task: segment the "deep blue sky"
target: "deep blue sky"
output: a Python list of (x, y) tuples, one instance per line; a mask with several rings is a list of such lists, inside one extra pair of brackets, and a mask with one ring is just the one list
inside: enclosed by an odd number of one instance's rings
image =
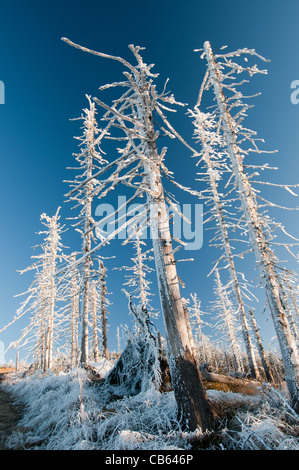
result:
[[(25, 290), (31, 280), (29, 276), (21, 278), (14, 270), (23, 268), (31, 263), (32, 247), (41, 241), (34, 233), (40, 230), (39, 216), (43, 212), (53, 215), (58, 205), (62, 205), (67, 188), (63, 180), (70, 178), (66, 167), (73, 164), (72, 153), (77, 150), (73, 136), (80, 134), (77, 123), (68, 119), (80, 116), (82, 107), (86, 106), (84, 94), (98, 95), (98, 86), (121, 78), (122, 66), (71, 48), (59, 39), (63, 36), (93, 49), (131, 59), (131, 54), (127, 47), (130, 43), (147, 47), (143, 57), (147, 63), (155, 63), (155, 71), (160, 73), (160, 90), (166, 78), (170, 78), (168, 87), (179, 101), (194, 105), (203, 75), (204, 64), (193, 50), (202, 47), (204, 40), (209, 40), (215, 49), (225, 44), (232, 50), (243, 47), (253, 48), (272, 61), (268, 65), (269, 75), (253, 79), (254, 90), (262, 92), (247, 122), (248, 126), (253, 128), (266, 140), (268, 148), (278, 149), (280, 153), (267, 159), (280, 168), (272, 179), (291, 184), (297, 182), (299, 141), (298, 122), (299, 107), (290, 103), (291, 81), (299, 79), (298, 30), (299, 0), (206, 1), (196, 0), (171, 0), (144, 2), (128, 0), (108, 2), (99, 0), (71, 1), (1, 1), (0, 18), (0, 79), (5, 83), (5, 104), (0, 106), (1, 209), (0, 282), (1, 289), (0, 328), (12, 318), (19, 303), (13, 296)], [(217, 254), (211, 251), (205, 238), (203, 248), (196, 253), (196, 264), (180, 266), (180, 274), (188, 286), (183, 292), (184, 297), (196, 291), (202, 299), (204, 310), (212, 299), (211, 282), (206, 276)], [(110, 270), (108, 289), (115, 293), (115, 302), (111, 308), (109, 342), (115, 348), (115, 329), (120, 323), (128, 322), (126, 305), (120, 292), (121, 276)], [(187, 150), (178, 144), (168, 154), (167, 165), (179, 174), (180, 182), (192, 185), (194, 168)], [(173, 118), (177, 129), (191, 143), (192, 127), (182, 110)], [(294, 212), (286, 214), (277, 211), (276, 217), (286, 222), (289, 232), (298, 233), (298, 217)], [(26, 320), (12, 327), (0, 337), (6, 345), (18, 337)], [(65, 244), (76, 250), (80, 248), (80, 238), (71, 230), (65, 237)], [(271, 338), (270, 322), (262, 318), (262, 337)], [(285, 193), (274, 193), (274, 201), (295, 204)], [(127, 253), (115, 247), (118, 258), (125, 265)], [(7, 358), (15, 358), (15, 351), (7, 354)], [(67, 215), (67, 208), (63, 208), (62, 215)]]

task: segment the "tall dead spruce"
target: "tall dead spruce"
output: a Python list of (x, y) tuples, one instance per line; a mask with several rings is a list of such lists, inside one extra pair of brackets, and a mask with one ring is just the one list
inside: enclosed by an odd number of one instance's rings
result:
[[(70, 274), (76, 268), (81, 269), (82, 283), (81, 293), (82, 293), (81, 307), (82, 321), (81, 344), (81, 352), (80, 359), (81, 363), (88, 363), (89, 355), (89, 333), (91, 280), (93, 277), (91, 252), (93, 235), (91, 228), (94, 222), (92, 215), (92, 205), (93, 199), (100, 189), (99, 184), (92, 174), (101, 167), (105, 162), (99, 144), (101, 140), (98, 135), (100, 132), (96, 120), (96, 114), (95, 103), (91, 100), (90, 96), (86, 95), (89, 103), (89, 107), (83, 110), (83, 115), (78, 119), (83, 119), (83, 135), (75, 138), (80, 141), (80, 153), (74, 155), (80, 166), (72, 169), (80, 170), (82, 172), (72, 181), (67, 181), (73, 189), (68, 194), (69, 200), (77, 204), (73, 208), (81, 207), (81, 208), (78, 216), (71, 218), (77, 221), (73, 224), (82, 237), (82, 250), (84, 258), (74, 262), (69, 268)], [(82, 186), (82, 180), (87, 181)]]
[(226, 330), (227, 336), (230, 344), (234, 368), (236, 372), (240, 372), (242, 370), (241, 357), (237, 336), (235, 322), (234, 313), (232, 305), (222, 284), (219, 273), (218, 269), (215, 269), (215, 273), (216, 283), (215, 292), (217, 300), (215, 303), (215, 309), (218, 313), (218, 322), (216, 326), (223, 330)]
[[(207, 62), (207, 71), (199, 95), (199, 103), (204, 89), (213, 88), (216, 104), (216, 109), (214, 114), (219, 116), (221, 131), (225, 140), (231, 168), (242, 209), (245, 222), (251, 244), (261, 276), (281, 351), (285, 372), (285, 377), (293, 408), (299, 411), (299, 392), (298, 387), (299, 363), (297, 350), (287, 317), (287, 305), (283, 302), (284, 294), (282, 287), (281, 277), (278, 273), (277, 258), (273, 250), (274, 243), (268, 220), (259, 210), (257, 191), (254, 190), (252, 184), (246, 172), (246, 166), (243, 162), (244, 158), (253, 152), (264, 153), (258, 147), (255, 132), (245, 128), (241, 124), (249, 106), (244, 101), (243, 94), (236, 88), (246, 82), (243, 80), (236, 81), (235, 75), (246, 72), (251, 76), (256, 73), (266, 73), (265, 69), (260, 71), (257, 66), (240, 65), (235, 58), (243, 56), (248, 63), (249, 56), (255, 56), (265, 61), (263, 57), (259, 56), (254, 50), (241, 49), (231, 53), (214, 54), (208, 40), (204, 45), (202, 56)], [(277, 206), (261, 198), (265, 206)], [(275, 184), (291, 192), (290, 186)], [(254, 168), (266, 169), (268, 165), (258, 166), (250, 166)], [(252, 147), (246, 148), (245, 143), (249, 143)], [(255, 181), (255, 183), (268, 184), (261, 181)], [(290, 245), (285, 244), (286, 248), (290, 251)]]
[(202, 149), (200, 153), (202, 159), (197, 163), (204, 162), (205, 169), (203, 176), (199, 181), (208, 183), (209, 189), (202, 191), (201, 196), (206, 199), (206, 203), (212, 206), (208, 214), (207, 222), (211, 220), (216, 221), (216, 235), (213, 239), (214, 244), (218, 241), (220, 248), (225, 252), (215, 264), (214, 270), (222, 259), (225, 263), (225, 267), (229, 271), (231, 288), (242, 329), (242, 334), (251, 374), (253, 378), (260, 378), (249, 330), (244, 299), (248, 297), (249, 290), (247, 284), (242, 287), (236, 268), (229, 234), (227, 218), (231, 211), (231, 201), (226, 201), (221, 195), (218, 185), (221, 180), (225, 171), (230, 173), (223, 148), (223, 139), (217, 130), (217, 123), (210, 114), (202, 113), (196, 105), (194, 110), (189, 112), (192, 118), (195, 129), (194, 133), (196, 138), (201, 142)]
[[(146, 224), (150, 225), (161, 306), (166, 330), (168, 358), (173, 386), (178, 408), (178, 414), (184, 426), (191, 431), (199, 426), (205, 429), (211, 428), (214, 418), (212, 410), (202, 385), (200, 372), (192, 352), (188, 334), (184, 310), (181, 297), (167, 210), (166, 198), (161, 180), (161, 171), (171, 177), (163, 161), (166, 151), (164, 147), (159, 154), (156, 141), (161, 132), (168, 137), (177, 138), (194, 152), (184, 140), (173, 128), (164, 115), (164, 110), (170, 105), (178, 105), (173, 96), (164, 91), (158, 95), (154, 82), (157, 75), (151, 73), (152, 66), (144, 63), (140, 54), (141, 47), (129, 46), (137, 61), (136, 67), (121, 58), (90, 50), (63, 38), (65, 42), (79, 49), (103, 58), (108, 58), (119, 62), (127, 69), (123, 73), (126, 80), (101, 87), (100, 89), (119, 86), (126, 91), (110, 106), (96, 98), (93, 99), (106, 111), (103, 119), (108, 121), (106, 131), (109, 127), (110, 139), (114, 128), (118, 133), (114, 139), (126, 143), (122, 149), (118, 149), (120, 157), (109, 163), (93, 177), (101, 175), (102, 192), (97, 195), (100, 199), (121, 182), (134, 190), (133, 196), (125, 202), (125, 207), (134, 200), (146, 195), (146, 201), (140, 204), (138, 214), (111, 233), (92, 250), (97, 250), (113, 238), (128, 225), (134, 223), (140, 228)], [(106, 223), (112, 213), (96, 224)], [(160, 122), (159, 127), (154, 126), (154, 115)], [(110, 175), (103, 179), (103, 173), (111, 170)], [(124, 136), (119, 138), (119, 130), (123, 131)], [(88, 184), (88, 178), (80, 184)], [(112, 216), (120, 212), (119, 207)]]
[(53, 359), (55, 336), (60, 329), (57, 301), (63, 297), (59, 284), (55, 278), (55, 271), (58, 263), (64, 259), (63, 249), (64, 247), (61, 242), (61, 235), (65, 228), (59, 222), (60, 217), (58, 208), (55, 214), (51, 217), (44, 213), (40, 217), (42, 224), (47, 228), (37, 233), (44, 236), (44, 241), (39, 247), (42, 252), (31, 257), (36, 260), (31, 266), (19, 271), (21, 275), (29, 271), (35, 272), (35, 278), (27, 291), (19, 295), (26, 295), (26, 299), (22, 303), (13, 320), (0, 331), (1, 332), (25, 315), (30, 313), (30, 320), (28, 326), (22, 330), (20, 338), (9, 345), (9, 348), (23, 347), (31, 343), (31, 350), (32, 356), (37, 362), (38, 367), (46, 371), (53, 368)]

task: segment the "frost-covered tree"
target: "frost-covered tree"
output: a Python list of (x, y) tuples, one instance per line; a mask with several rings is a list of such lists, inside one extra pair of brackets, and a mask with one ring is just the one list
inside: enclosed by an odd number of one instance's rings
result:
[[(73, 271), (71, 275), (71, 317), (70, 321), (71, 329), (71, 362), (72, 366), (76, 365), (79, 356), (78, 345), (78, 333), (79, 313), (80, 291), (80, 280), (76, 271)], [(75, 253), (71, 258), (72, 264), (76, 259)]]
[(91, 311), (92, 333), (92, 350), (93, 360), (98, 363), (99, 357), (99, 346), (98, 329), (99, 331), (98, 322), (98, 295), (97, 282), (92, 280), (91, 284), (90, 295)]
[(41, 223), (47, 228), (37, 233), (44, 236), (44, 241), (39, 247), (41, 253), (31, 257), (36, 260), (32, 265), (18, 272), (22, 274), (32, 271), (35, 273), (35, 278), (27, 291), (20, 295), (26, 295), (26, 299), (22, 303), (14, 318), (2, 331), (25, 315), (30, 315), (30, 319), (28, 325), (24, 328), (20, 337), (17, 341), (10, 343), (9, 348), (24, 346), (33, 343), (30, 348), (32, 356), (37, 362), (39, 367), (46, 371), (52, 368), (53, 364), (54, 329), (58, 324), (58, 314), (57, 301), (61, 298), (60, 289), (57, 284), (55, 277), (55, 273), (58, 263), (64, 260), (63, 247), (61, 240), (61, 236), (64, 230), (59, 221), (60, 217), (58, 208), (54, 216), (50, 217), (44, 213), (40, 215)]
[(107, 297), (106, 275), (107, 269), (101, 259), (99, 262), (100, 279), (99, 280), (100, 306), (99, 314), (101, 319), (101, 324), (102, 346), (103, 356), (107, 359), (109, 358), (108, 346), (107, 337), (107, 331), (108, 325), (107, 316), (108, 312), (107, 307), (110, 304)]
[(93, 354), (93, 360), (98, 363), (99, 357), (99, 345), (98, 332), (97, 311), (97, 287), (95, 282), (92, 282), (91, 289), (90, 297), (91, 309), (92, 334)]
[(192, 329), (190, 318), (190, 314), (188, 308), (189, 299), (182, 298), (183, 305), (185, 314), (185, 318), (189, 340), (192, 352), (194, 356), (195, 357), (196, 357), (196, 353), (195, 346)]
[(71, 269), (76, 260), (77, 253), (73, 252), (69, 256), (65, 256), (65, 260), (64, 265), (65, 275), (58, 279), (57, 277), (63, 303), (60, 312), (60, 327), (61, 333), (64, 339), (64, 348), (67, 352), (70, 364), (74, 367), (78, 365), (79, 357), (80, 354), (78, 345), (79, 331), (79, 309), (80, 303), (81, 281), (80, 273), (76, 270)]
[(198, 343), (199, 354), (198, 354), (200, 362), (208, 363), (208, 352), (207, 347), (208, 343), (206, 335), (203, 332), (203, 326), (209, 326), (209, 324), (203, 321), (202, 317), (203, 313), (201, 307), (201, 302), (196, 293), (190, 293), (190, 299), (188, 303), (188, 310), (190, 318), (191, 327), (193, 328), (194, 336), (198, 340), (194, 343)]
[(29, 287), (27, 291), (15, 296), (26, 296), (26, 299), (22, 302), (15, 315), (12, 321), (7, 324), (0, 332), (4, 331), (8, 327), (24, 316), (29, 316), (29, 321), (27, 325), (23, 330), (19, 338), (9, 344), (8, 349), (17, 348), (29, 348), (29, 353), (33, 361), (36, 361), (37, 367), (43, 370), (45, 362), (45, 348), (46, 326), (46, 317), (49, 297), (48, 296), (47, 286), (48, 274), (45, 261), (39, 266), (35, 263), (23, 271), (20, 271), (21, 274), (29, 270), (35, 270), (34, 280)]
[[(80, 265), (82, 276), (82, 289), (81, 296), (82, 318), (81, 351), (80, 360), (82, 364), (88, 362), (89, 326), (90, 312), (89, 297), (92, 262), (91, 253), (93, 233), (90, 229), (94, 223), (92, 216), (92, 205), (93, 199), (100, 189), (99, 183), (92, 174), (101, 167), (105, 162), (102, 151), (99, 146), (100, 140), (98, 135), (100, 131), (97, 124), (95, 103), (91, 100), (90, 96), (86, 95), (89, 103), (89, 108), (85, 108), (81, 117), (83, 121), (83, 135), (77, 138), (80, 142), (81, 153), (73, 154), (79, 164), (79, 168), (72, 168), (80, 171), (73, 181), (68, 181), (72, 189), (68, 195), (69, 200), (76, 203), (73, 208), (81, 207), (79, 215), (72, 219), (77, 220), (74, 225), (82, 237), (82, 250), (84, 257)], [(79, 264), (73, 263), (78, 268)], [(84, 185), (81, 184), (83, 179)]]
[(133, 265), (129, 266), (124, 266), (114, 269), (125, 270), (128, 274), (125, 275), (126, 281), (123, 285), (131, 288), (131, 294), (133, 299), (136, 298), (143, 311), (149, 311), (150, 316), (156, 316), (156, 312), (153, 312), (150, 303), (150, 297), (153, 295), (150, 291), (151, 282), (148, 278), (148, 275), (155, 270), (148, 264), (153, 260), (152, 249), (142, 249), (146, 246), (146, 242), (141, 238), (142, 232), (137, 228), (133, 226), (134, 234), (134, 238), (130, 239), (130, 243), (133, 245), (134, 255), (131, 259)]
[(288, 288), (286, 281), (285, 283), (283, 277), (280, 281), (281, 293), (281, 298), (285, 311), (286, 316), (294, 342), (297, 348), (297, 352), (299, 355), (299, 338), (296, 324), (290, 302), (289, 303)]
[[(65, 43), (103, 58), (108, 58), (121, 63), (125, 68), (124, 74), (125, 80), (101, 87), (101, 90), (112, 87), (120, 87), (125, 90), (110, 106), (97, 98), (94, 101), (106, 111), (103, 118), (108, 122), (107, 126), (112, 137), (112, 129), (117, 132), (114, 138), (119, 142), (124, 142), (124, 147), (118, 150), (121, 156), (109, 163), (94, 176), (103, 178), (104, 172), (111, 170), (111, 174), (101, 181), (103, 192), (97, 197), (104, 197), (120, 183), (134, 190), (132, 197), (126, 202), (125, 206), (144, 195), (147, 200), (139, 205), (139, 214), (134, 207), (134, 217), (110, 234), (94, 249), (97, 250), (113, 238), (129, 224), (135, 223), (140, 228), (148, 223), (150, 225), (161, 306), (166, 329), (167, 341), (167, 350), (173, 386), (178, 406), (178, 413), (184, 425), (193, 431), (198, 426), (210, 429), (213, 419), (213, 414), (202, 384), (199, 370), (191, 348), (180, 290), (166, 203), (177, 209), (170, 199), (166, 197), (162, 181), (162, 172), (171, 177), (164, 163), (166, 149), (158, 150), (157, 139), (160, 134), (173, 138), (177, 138), (193, 151), (193, 150), (173, 128), (163, 112), (171, 105), (180, 104), (176, 102), (173, 95), (168, 95), (165, 90), (158, 94), (154, 81), (158, 75), (151, 72), (152, 66), (145, 63), (140, 55), (141, 47), (129, 46), (138, 64), (133, 65), (121, 58), (89, 50), (64, 38)], [(111, 214), (99, 222), (106, 223)], [(156, 118), (160, 121), (159, 125), (155, 124)], [(91, 179), (86, 178), (82, 186)], [(112, 216), (120, 212), (119, 207)]]
[[(271, 223), (265, 214), (260, 212), (261, 207), (280, 207), (262, 198), (253, 187), (254, 180), (250, 180), (246, 170), (252, 168), (264, 170), (268, 165), (245, 165), (244, 158), (254, 152), (261, 154), (256, 133), (244, 127), (242, 122), (250, 106), (244, 102), (244, 97), (238, 87), (243, 84), (244, 80), (237, 81), (235, 75), (247, 72), (250, 76), (256, 73), (266, 73), (265, 69), (260, 71), (256, 65), (250, 66), (247, 63), (250, 56), (255, 56), (265, 60), (254, 51), (244, 48), (231, 53), (214, 54), (208, 40), (204, 45), (202, 56), (207, 62), (207, 71), (199, 95), (199, 103), (204, 89), (213, 88), (216, 105), (214, 114), (219, 116), (221, 132), (225, 141), (236, 188), (243, 212), (243, 217), (251, 244), (261, 276), (280, 347), (285, 370), (285, 377), (289, 392), (292, 405), (295, 409), (299, 410), (299, 391), (298, 387), (299, 365), (298, 355), (287, 318), (286, 311), (287, 306), (283, 303), (283, 295), (278, 268), (277, 257), (274, 253), (275, 244), (270, 227)], [(297, 185), (285, 185), (277, 184), (276, 187), (283, 187), (290, 192), (294, 192), (290, 188)], [(238, 63), (238, 57), (245, 58), (246, 65)], [(284, 245), (291, 253), (293, 244), (285, 244)], [(267, 182), (255, 181), (255, 183), (272, 184)], [(276, 227), (285, 228), (280, 224), (276, 224)], [(258, 205), (258, 200), (263, 203)]]
[(118, 326), (116, 331), (117, 347), (117, 353), (120, 354), (121, 348), (121, 344), (120, 329)]
[(295, 331), (295, 338), (297, 338), (297, 343), (298, 341), (299, 318), (299, 312), (298, 301), (296, 298), (296, 293), (298, 295), (298, 281), (292, 272), (285, 272), (284, 279), (284, 285), (286, 296), (288, 297), (292, 314), (292, 321), (294, 325), (293, 331)]
[(215, 272), (216, 283), (215, 292), (217, 300), (214, 304), (214, 308), (217, 312), (218, 324), (216, 324), (216, 328), (218, 326), (224, 334), (223, 333), (223, 337), (228, 340), (231, 349), (233, 361), (235, 372), (240, 372), (242, 369), (241, 352), (240, 347), (237, 336), (237, 330), (235, 314), (233, 306), (221, 281), (219, 271), (216, 267)]
[(53, 368), (53, 353), (54, 331), (54, 326), (55, 304), (57, 297), (57, 292), (55, 274), (58, 260), (62, 260), (62, 252), (63, 246), (61, 242), (61, 236), (64, 226), (61, 226), (59, 222), (60, 217), (59, 212), (60, 208), (59, 207), (54, 216), (50, 217), (45, 214), (41, 216), (42, 223), (46, 226), (47, 230), (44, 232), (46, 236), (45, 239), (44, 252), (41, 256), (37, 255), (36, 257), (46, 261), (47, 269), (47, 276), (48, 284), (47, 289), (49, 300), (48, 310), (46, 320), (45, 356), (44, 367), (45, 370)]
[[(215, 263), (215, 269), (221, 260), (225, 262), (224, 266), (229, 272), (231, 288), (235, 300), (235, 304), (239, 315), (243, 338), (252, 377), (259, 378), (259, 373), (255, 358), (253, 345), (250, 337), (245, 305), (243, 285), (246, 290), (245, 296), (248, 300), (248, 288), (244, 281), (241, 283), (235, 264), (234, 257), (229, 234), (227, 218), (232, 216), (230, 207), (231, 201), (224, 200), (218, 188), (224, 172), (230, 173), (226, 159), (224, 147), (223, 138), (219, 132), (219, 128), (215, 119), (212, 115), (203, 113), (196, 106), (194, 110), (189, 112), (192, 117), (195, 128), (195, 137), (201, 142), (202, 148), (200, 153), (201, 157), (198, 163), (203, 162), (206, 171), (200, 181), (208, 182), (209, 188), (200, 193), (212, 207), (208, 215), (207, 222), (212, 220), (216, 222), (216, 235), (212, 240), (214, 244), (218, 242), (219, 246), (224, 252), (220, 259)], [(244, 274), (242, 276), (244, 280)]]
[(259, 331), (259, 330), (254, 314), (253, 309), (249, 310), (251, 324), (252, 326), (252, 330), (254, 331), (254, 335), (256, 340), (256, 343), (260, 358), (266, 378), (269, 381), (273, 381), (273, 377), (271, 375), (266, 355), (261, 338)]

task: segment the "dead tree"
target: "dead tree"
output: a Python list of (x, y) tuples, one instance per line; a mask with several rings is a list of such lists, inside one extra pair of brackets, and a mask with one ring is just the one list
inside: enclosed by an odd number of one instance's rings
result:
[(105, 359), (109, 359), (108, 345), (107, 338), (107, 299), (106, 294), (107, 296), (106, 277), (106, 269), (102, 260), (101, 259), (99, 263), (100, 265), (100, 281), (101, 297), (101, 301), (100, 305), (101, 305), (100, 311), (102, 326), (102, 346), (103, 352)]
[(35, 278), (27, 291), (20, 295), (27, 295), (26, 299), (22, 303), (13, 320), (0, 331), (2, 331), (21, 318), (26, 315), (30, 315), (28, 324), (23, 330), (20, 338), (9, 345), (9, 348), (19, 347), (21, 344), (24, 348), (27, 344), (33, 343), (30, 349), (33, 357), (45, 372), (53, 367), (54, 329), (58, 327), (57, 313), (57, 301), (61, 296), (60, 289), (55, 278), (55, 272), (58, 263), (64, 259), (63, 248), (61, 241), (61, 235), (64, 229), (59, 222), (60, 217), (58, 208), (54, 216), (50, 217), (44, 213), (41, 216), (41, 222), (47, 228), (37, 233), (44, 236), (44, 242), (39, 246), (41, 253), (31, 257), (36, 260), (31, 266), (18, 272), (22, 274), (32, 271), (35, 272)]
[[(240, 372), (242, 368), (240, 354), (240, 350), (236, 332), (235, 317), (232, 304), (229, 299), (221, 281), (218, 269), (215, 269), (216, 285), (215, 292), (217, 299), (215, 303), (215, 310), (217, 310), (221, 329), (225, 331), (226, 334), (224, 336), (228, 338), (232, 353), (233, 360), (235, 372)], [(255, 365), (256, 370), (258, 365)]]
[[(157, 139), (161, 130), (166, 135), (180, 140), (193, 150), (175, 130), (168, 121), (163, 111), (170, 105), (178, 104), (172, 95), (168, 96), (164, 91), (158, 95), (154, 81), (157, 76), (151, 72), (152, 65), (145, 64), (140, 54), (141, 47), (129, 46), (137, 62), (135, 66), (123, 59), (84, 48), (64, 38), (65, 42), (77, 48), (103, 58), (108, 58), (121, 63), (126, 69), (124, 75), (126, 80), (101, 87), (101, 89), (119, 86), (127, 90), (110, 106), (95, 97), (95, 102), (106, 111), (105, 117), (110, 134), (112, 129), (123, 130), (124, 137), (114, 137), (119, 141), (125, 140), (125, 147), (119, 150), (120, 157), (107, 165), (97, 176), (103, 175), (105, 171), (115, 166), (114, 173), (102, 180), (103, 194), (106, 194), (118, 184), (122, 183), (135, 190), (130, 202), (142, 195), (146, 195), (146, 202), (140, 205), (140, 214), (130, 221), (140, 225), (149, 223), (151, 232), (161, 306), (166, 329), (168, 357), (179, 416), (184, 426), (193, 431), (198, 425), (205, 429), (212, 427), (213, 413), (202, 384), (199, 370), (190, 345), (174, 255), (165, 195), (161, 177), (161, 167), (164, 173), (168, 171), (163, 161), (166, 153), (165, 147), (160, 154), (157, 147)], [(98, 245), (97, 249), (117, 235), (115, 231)], [(154, 114), (161, 122), (159, 129), (155, 126)], [(87, 184), (88, 178), (80, 184)], [(124, 226), (117, 230), (123, 230)]]
[(255, 319), (254, 314), (252, 309), (249, 310), (249, 311), (251, 323), (252, 323), (252, 328), (254, 332), (257, 346), (261, 361), (266, 378), (269, 382), (273, 381), (273, 378), (270, 372), (265, 352), (263, 346), (259, 331), (256, 320)]
[[(80, 142), (81, 152), (74, 155), (80, 165), (79, 169), (81, 173), (75, 177), (74, 181), (67, 181), (72, 188), (69, 200), (76, 203), (73, 209), (82, 206), (78, 216), (71, 219), (78, 221), (73, 225), (82, 237), (82, 252), (84, 256), (81, 263), (74, 263), (74, 267), (69, 267), (70, 271), (75, 267), (81, 270), (82, 281), (81, 296), (81, 313), (82, 321), (80, 362), (84, 364), (88, 362), (89, 354), (89, 327), (90, 309), (89, 300), (92, 263), (91, 253), (93, 234), (90, 229), (93, 225), (94, 221), (92, 217), (92, 203), (98, 189), (98, 183), (92, 174), (103, 165), (105, 161), (99, 145), (100, 141), (98, 138), (100, 131), (97, 124), (95, 103), (91, 100), (90, 96), (86, 95), (90, 107), (83, 110), (84, 114), (79, 119), (83, 119), (83, 136), (77, 138)], [(87, 180), (83, 187), (81, 184), (82, 179)]]
[[(255, 64), (251, 66), (237, 64), (234, 58), (242, 55), (248, 62), (248, 57), (255, 56), (265, 60), (253, 50), (243, 49), (230, 53), (214, 54), (208, 40), (204, 45), (202, 57), (206, 59), (207, 65), (207, 72), (200, 93), (205, 89), (212, 87), (216, 102), (216, 111), (219, 115), (221, 131), (225, 140), (231, 168), (238, 193), (251, 245), (259, 268), (281, 352), (285, 370), (285, 377), (293, 408), (299, 410), (299, 392), (298, 388), (299, 360), (296, 348), (287, 319), (277, 268), (276, 257), (273, 251), (273, 244), (267, 235), (269, 231), (269, 225), (264, 217), (259, 212), (257, 197), (265, 203), (273, 207), (280, 207), (256, 195), (252, 186), (253, 180), (249, 180), (243, 163), (244, 157), (252, 152), (262, 153), (257, 144), (254, 132), (243, 127), (241, 123), (249, 107), (243, 100), (243, 94), (236, 88), (245, 81), (235, 82), (233, 73), (247, 72), (251, 75), (261, 72), (266, 74), (265, 70), (260, 71)], [(252, 144), (251, 148), (245, 149), (244, 142)], [(230, 97), (225, 96), (225, 92), (232, 93)], [(290, 185), (284, 188), (291, 192)], [(239, 110), (232, 116), (235, 109)]]
[(214, 268), (215, 270), (221, 260), (225, 261), (225, 266), (228, 270), (230, 278), (231, 287), (242, 330), (243, 339), (248, 360), (251, 374), (253, 378), (259, 378), (259, 373), (255, 357), (253, 345), (250, 337), (244, 299), (244, 294), (235, 264), (228, 228), (227, 216), (228, 212), (226, 205), (226, 201), (221, 198), (218, 186), (222, 179), (223, 173), (228, 171), (226, 160), (226, 156), (223, 150), (223, 141), (217, 130), (217, 124), (211, 115), (202, 113), (196, 106), (194, 110), (189, 112), (192, 117), (195, 128), (195, 136), (200, 142), (202, 146), (201, 154), (201, 158), (198, 163), (202, 161), (206, 170), (203, 177), (198, 181), (204, 181), (208, 183), (209, 189), (203, 190), (201, 194), (212, 207), (208, 214), (208, 221), (215, 220), (217, 233), (213, 240), (214, 243), (219, 242), (219, 247), (225, 252), (216, 263)]

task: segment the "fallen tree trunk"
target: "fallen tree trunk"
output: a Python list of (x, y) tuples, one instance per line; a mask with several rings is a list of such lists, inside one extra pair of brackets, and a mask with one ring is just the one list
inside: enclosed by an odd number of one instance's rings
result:
[[(217, 388), (212, 385), (220, 384), (220, 389), (222, 385), (227, 386), (227, 390), (223, 391), (231, 391), (237, 393), (241, 393), (251, 395), (255, 395), (259, 394), (259, 390), (260, 382), (241, 378), (236, 378), (228, 375), (224, 375), (211, 372), (201, 368), (201, 375), (204, 387), (207, 388)], [(161, 378), (161, 383), (160, 392), (166, 392), (174, 390), (171, 383), (171, 378), (167, 360), (165, 356), (160, 356)]]
[(210, 372), (203, 370), (201, 372), (203, 381), (206, 386), (208, 382), (217, 383), (227, 385), (230, 390), (237, 393), (241, 393), (251, 395), (256, 395), (260, 393), (258, 388), (261, 384), (256, 381), (252, 381), (245, 379), (237, 378), (225, 375)]

